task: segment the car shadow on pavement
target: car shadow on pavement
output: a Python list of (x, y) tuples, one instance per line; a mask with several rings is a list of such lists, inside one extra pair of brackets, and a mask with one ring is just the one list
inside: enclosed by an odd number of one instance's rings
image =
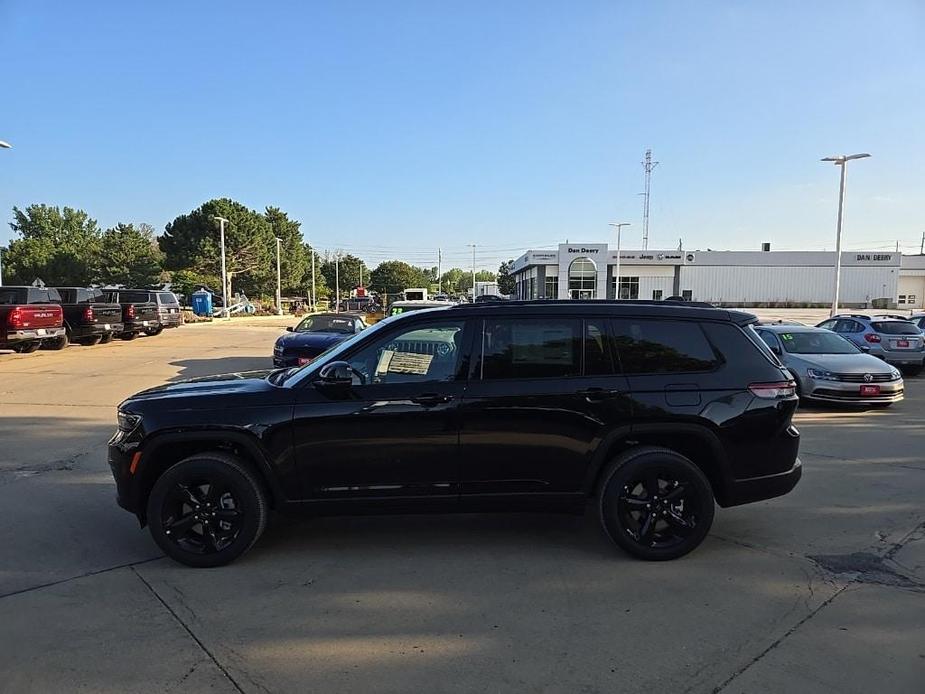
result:
[(211, 359), (189, 359), (170, 362), (170, 365), (180, 369), (177, 375), (171, 378), (169, 382), (177, 382), (206, 376), (262, 370), (272, 370), (273, 366), (271, 357), (265, 356), (248, 356), (246, 357), (223, 357)]

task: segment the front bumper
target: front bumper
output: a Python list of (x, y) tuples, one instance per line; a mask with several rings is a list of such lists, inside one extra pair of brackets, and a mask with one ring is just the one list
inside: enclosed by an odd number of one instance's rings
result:
[(26, 329), (7, 331), (3, 336), (3, 342), (7, 344), (15, 344), (26, 341), (30, 342), (60, 338), (66, 334), (66, 328), (62, 327)]
[[(806, 386), (802, 395), (808, 400), (837, 403), (872, 404), (898, 402), (904, 398), (904, 383), (901, 379), (896, 381), (866, 384), (834, 381), (829, 381), (805, 379)], [(880, 390), (879, 394), (862, 394), (862, 387), (866, 385), (878, 386)]]
[(137, 514), (139, 510), (133, 495), (132, 484), (131, 462), (134, 454), (138, 449), (137, 443), (130, 443), (126, 441), (126, 436), (122, 431), (117, 431), (110, 440), (108, 445), (107, 460), (116, 485), (117, 499), (119, 506), (126, 510)]

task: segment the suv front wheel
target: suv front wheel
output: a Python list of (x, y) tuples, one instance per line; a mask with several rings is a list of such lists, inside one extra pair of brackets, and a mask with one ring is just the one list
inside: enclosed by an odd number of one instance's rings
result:
[(267, 521), (267, 502), (262, 487), (252, 471), (236, 457), (222, 452), (211, 452), (194, 455), (177, 463), (164, 472), (155, 483), (148, 500), (147, 517), (153, 539), (166, 554), (180, 563), (195, 567), (214, 567), (228, 564), (248, 550), (262, 534)]
[(601, 524), (611, 540), (633, 556), (648, 560), (668, 560), (683, 556), (698, 546), (707, 535), (714, 517), (714, 500), (710, 484), (700, 469), (684, 456), (670, 449), (654, 447), (639, 447), (626, 452), (613, 461), (605, 474), (598, 496)]

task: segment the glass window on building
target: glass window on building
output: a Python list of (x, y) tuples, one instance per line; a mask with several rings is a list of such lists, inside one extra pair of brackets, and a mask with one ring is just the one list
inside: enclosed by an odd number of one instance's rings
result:
[(532, 300), (537, 298), (536, 289), (536, 277), (529, 277), (528, 280), (527, 297), (525, 298)]
[(652, 293), (652, 300), (655, 301), (661, 301), (663, 298), (663, 290), (659, 289), (655, 289)]
[(572, 299), (592, 299), (596, 298), (597, 292), (597, 270), (596, 266), (592, 260), (588, 258), (577, 258), (569, 265), (569, 297)]
[(545, 278), (545, 293), (544, 295), (546, 299), (558, 299), (558, 275), (552, 274), (554, 275), (547, 274)]
[(617, 277), (611, 279), (611, 290), (613, 295), (618, 299), (631, 300), (639, 298), (639, 277), (632, 277), (620, 276), (619, 292), (617, 292)]

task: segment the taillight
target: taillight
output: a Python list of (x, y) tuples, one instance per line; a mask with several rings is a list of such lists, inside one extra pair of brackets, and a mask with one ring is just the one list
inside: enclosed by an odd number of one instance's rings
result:
[(297, 364), (300, 366), (310, 363), (314, 360), (310, 357), (298, 357), (297, 360)]
[(83, 314), (83, 318), (85, 322), (93, 322), (94, 318), (94, 312), (93, 308), (88, 306), (84, 309)]
[(10, 328), (22, 328), (24, 323), (22, 307), (16, 306), (7, 314), (7, 323)]
[(753, 383), (748, 386), (749, 391), (757, 397), (764, 399), (780, 399), (792, 397), (796, 394), (796, 383), (792, 381), (784, 381), (765, 383)]
[(134, 305), (129, 305), (127, 306), (126, 311), (126, 317), (130, 319), (134, 319), (135, 317), (135, 309)]
[(867, 342), (874, 343), (880, 343), (881, 339), (879, 335), (872, 333), (868, 333), (863, 336)]

